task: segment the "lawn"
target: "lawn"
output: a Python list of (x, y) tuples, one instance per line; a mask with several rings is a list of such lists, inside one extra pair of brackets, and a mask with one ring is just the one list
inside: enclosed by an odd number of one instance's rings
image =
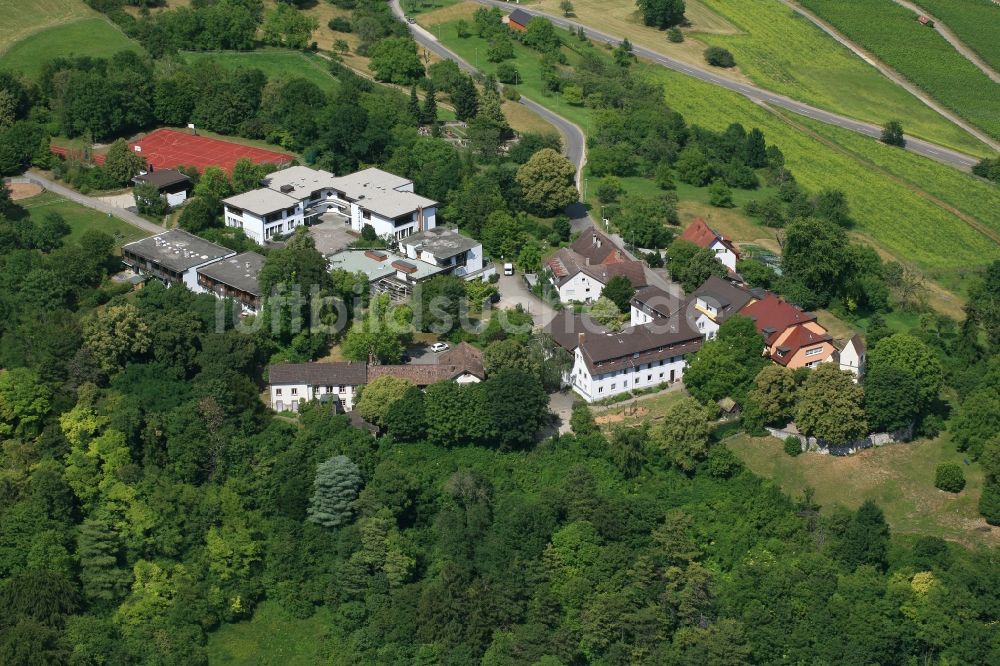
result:
[(54, 212), (62, 216), (70, 226), (72, 230), (68, 238), (68, 242), (75, 242), (88, 230), (98, 230), (113, 236), (117, 246), (146, 237), (146, 232), (115, 217), (109, 217), (105, 214), (83, 206), (50, 192), (44, 192), (40, 195), (19, 201), (19, 205), (27, 210), (31, 219), (37, 220), (49, 213)]
[(646, 67), (650, 75), (664, 84), (667, 104), (686, 116), (686, 120), (720, 132), (732, 122), (741, 122), (746, 128), (759, 127), (764, 131), (768, 144), (776, 144), (785, 155), (787, 165), (802, 185), (813, 192), (826, 188), (840, 188), (846, 193), (857, 224), (857, 233), (900, 260), (913, 263), (924, 269), (949, 269), (984, 266), (997, 254), (998, 246), (957, 216), (918, 194), (914, 187), (873, 171), (870, 166), (853, 155), (823, 143), (795, 125), (800, 119), (792, 114), (786, 117), (773, 113), (739, 95), (657, 67)]
[[(977, 155), (985, 155), (988, 149), (974, 138), (930, 109), (909, 93), (886, 78), (809, 22), (776, 0), (706, 0), (697, 4), (688, 3), (692, 26), (684, 29), (687, 39), (683, 44), (668, 43), (663, 32), (643, 25), (634, 3), (629, 0), (581, 0), (573, 4), (579, 21), (615, 35), (627, 35), (634, 43), (697, 66), (705, 66), (703, 52), (707, 45), (724, 46), (734, 54), (741, 77), (723, 69), (717, 72), (747, 81), (818, 107), (877, 124), (892, 118), (904, 118), (907, 131), (916, 136)], [(543, 0), (538, 4), (548, 12), (559, 13), (559, 0)], [(719, 17), (717, 21), (706, 20), (711, 16)]]
[[(970, 546), (1000, 544), (1000, 530), (989, 528), (978, 513), (977, 505), (983, 482), (983, 474), (978, 464), (965, 465), (963, 456), (946, 437), (866, 450), (848, 458), (808, 453), (793, 458), (784, 453), (781, 442), (773, 438), (755, 438), (739, 435), (725, 442), (754, 473), (774, 481), (789, 495), (797, 498), (808, 487), (815, 489), (815, 500), (827, 511), (837, 504), (856, 509), (864, 500), (872, 499), (882, 508), (893, 531), (899, 534), (917, 534), (938, 536)], [(967, 481), (966, 488), (958, 495), (937, 490), (933, 484), (936, 466), (944, 461), (962, 464)]]
[(258, 51), (242, 52), (184, 53), (184, 59), (189, 62), (213, 61), (227, 68), (243, 67), (260, 69), (270, 78), (283, 79), (302, 78), (314, 83), (326, 92), (335, 92), (339, 84), (337, 80), (330, 72), (328, 62), (316, 56), (296, 51), (276, 49), (267, 49)]
[(452, 6), (463, 0), (401, 0), (401, 6), (406, 15), (415, 16), (422, 13), (425, 13)]
[(278, 666), (313, 666), (327, 661), (323, 654), (324, 636), (334, 621), (327, 607), (322, 607), (310, 618), (302, 620), (289, 617), (276, 602), (266, 601), (258, 606), (251, 620), (235, 624), (225, 624), (209, 635), (207, 646), (209, 661), (213, 666), (235, 665)]
[[(838, 30), (885, 62), (952, 110), (996, 138), (1000, 138), (1000, 88), (958, 52), (937, 32), (918, 23), (913, 12), (888, 0), (800, 0), (802, 4), (835, 26)], [(995, 42), (997, 23), (995, 19), (990, 25)], [(909, 118), (901, 115), (905, 127)]]
[(641, 396), (606, 407), (592, 407), (591, 411), (598, 425), (608, 433), (617, 427), (622, 426), (634, 427), (648, 421), (655, 423), (661, 419), (668, 408), (688, 395), (685, 391), (677, 389), (645, 397)]
[(53, 26), (71, 23), (87, 18), (99, 17), (98, 13), (88, 7), (80, 0), (6, 0), (0, 4), (2, 15), (0, 22), (0, 53), (4, 52), (8, 47), (34, 33)]
[(44, 29), (12, 45), (0, 58), (0, 67), (21, 72), (32, 78), (38, 75), (44, 61), (61, 56), (76, 56), (109, 57), (122, 50), (141, 51), (141, 47), (127, 37), (115, 26), (103, 18), (87, 18), (79, 21)]
[(919, 5), (942, 22), (994, 69), (1000, 71), (1000, 35), (997, 28), (1000, 23), (1000, 7), (991, 0), (916, 0), (915, 4)]

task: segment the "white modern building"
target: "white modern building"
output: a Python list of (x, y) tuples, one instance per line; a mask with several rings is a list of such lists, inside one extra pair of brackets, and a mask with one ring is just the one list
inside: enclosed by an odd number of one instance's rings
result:
[(492, 265), (484, 262), (483, 246), (479, 241), (463, 235), (456, 229), (436, 227), (407, 236), (401, 243), (401, 250), (410, 259), (419, 260), (443, 269), (446, 273), (468, 279), (479, 277), (485, 280), (496, 271)]
[(179, 229), (173, 229), (124, 245), (121, 249), (123, 263), (138, 274), (154, 277), (169, 285), (183, 284), (196, 293), (204, 291), (198, 281), (198, 270), (219, 260), (234, 256), (236, 252)]
[(563, 310), (545, 329), (554, 341), (573, 355), (573, 366), (563, 377), (565, 383), (587, 402), (595, 402), (621, 394), (671, 383), (681, 379), (689, 356), (700, 348), (703, 336), (688, 325), (683, 317), (674, 317), (667, 321), (633, 326), (616, 333), (607, 332), (585, 317)]
[(277, 235), (289, 234), (298, 226), (312, 224), (324, 213), (335, 213), (358, 234), (366, 225), (370, 225), (379, 237), (398, 241), (412, 234), (436, 227), (436, 202), (414, 193), (412, 181), (372, 167), (340, 178), (328, 172), (301, 166), (293, 166), (270, 174), (262, 180), (262, 187), (224, 200), (226, 225), (243, 229), (248, 237), (261, 244)]

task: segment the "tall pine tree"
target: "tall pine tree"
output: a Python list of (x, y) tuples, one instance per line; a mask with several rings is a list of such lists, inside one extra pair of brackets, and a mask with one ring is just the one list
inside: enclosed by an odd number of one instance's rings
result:
[(428, 125), (432, 125), (436, 124), (437, 118), (436, 91), (433, 84), (429, 84), (423, 106), (420, 115), (421, 124)]
[(307, 510), (307, 520), (325, 527), (338, 527), (350, 521), (353, 511), (353, 503), (357, 497), (361, 482), (360, 469), (347, 456), (340, 455), (318, 464), (314, 485), (314, 492)]
[(130, 572), (120, 565), (120, 543), (117, 535), (107, 521), (96, 519), (87, 519), (81, 524), (77, 538), (78, 549), (77, 553), (80, 561), (80, 577), (84, 594), (88, 599), (96, 601), (113, 602), (123, 597), (127, 591), (131, 579)]
[(416, 90), (416, 85), (411, 86), (411, 87), (408, 105), (408, 111), (418, 125), (420, 125), (422, 116), (420, 105)]

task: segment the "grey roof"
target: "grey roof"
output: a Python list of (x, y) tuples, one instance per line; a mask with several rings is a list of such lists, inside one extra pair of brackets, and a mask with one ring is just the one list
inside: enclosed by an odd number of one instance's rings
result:
[(702, 334), (690, 326), (683, 315), (672, 317), (668, 323), (658, 322), (631, 327), (617, 333), (602, 332), (585, 318), (563, 312), (552, 320), (545, 330), (557, 344), (571, 351), (579, 347), (589, 371), (596, 375), (695, 352), (701, 347)]
[(459, 233), (458, 230), (439, 227), (407, 236), (402, 242), (404, 245), (413, 247), (420, 251), (427, 251), (439, 259), (446, 259), (480, 246), (480, 242)]
[(270, 365), (267, 370), (270, 385), (281, 384), (302, 384), (316, 386), (344, 385), (359, 386), (367, 383), (367, 364), (358, 362), (331, 362), (327, 363), (287, 363)]
[(556, 251), (546, 263), (552, 272), (554, 278), (553, 282), (558, 286), (562, 286), (578, 273), (583, 272), (602, 284), (607, 284), (610, 279), (620, 275), (626, 277), (635, 288), (646, 286), (645, 270), (642, 262), (630, 260), (607, 264), (596, 265), (587, 263), (587, 258), (570, 249), (564, 247)]
[(330, 270), (341, 269), (353, 273), (361, 271), (368, 276), (369, 281), (374, 281), (395, 274), (397, 269), (393, 267), (392, 263), (404, 262), (415, 267), (416, 271), (407, 274), (411, 279), (418, 281), (442, 272), (446, 269), (420, 260), (412, 260), (384, 250), (354, 250), (343, 250), (327, 257)]
[(521, 25), (526, 26), (529, 21), (535, 16), (521, 9), (515, 9), (509, 14), (509, 19)]
[(650, 285), (637, 290), (632, 299), (633, 304), (646, 311), (651, 312), (665, 318), (671, 316), (686, 305), (684, 301), (656, 286)]
[(174, 229), (127, 244), (122, 247), (123, 252), (127, 251), (171, 270), (182, 272), (218, 259), (234, 255), (234, 251), (201, 238), (180, 229)]
[(453, 366), (461, 368), (481, 379), (485, 379), (484, 360), (483, 352), (477, 348), (464, 341), (462, 341), (453, 348), (439, 355), (437, 361), (439, 365)]
[(262, 216), (297, 206), (300, 202), (296, 198), (268, 188), (260, 188), (251, 191), (233, 196), (223, 200), (223, 204)]
[(334, 178), (331, 184), (333, 188), (343, 193), (346, 197), (360, 206), (387, 218), (395, 218), (415, 211), (420, 208), (436, 207), (437, 202), (430, 199), (401, 189), (412, 187), (412, 181), (376, 168), (369, 168), (345, 176)]
[(246, 252), (213, 263), (199, 269), (199, 273), (213, 280), (259, 297), (257, 278), (266, 258), (255, 252)]
[(625, 258), (620, 249), (605, 235), (595, 227), (591, 226), (583, 231), (572, 244), (568, 247), (582, 257), (589, 258), (592, 265), (604, 263), (610, 255), (615, 254), (615, 260), (621, 260)]
[(720, 312), (715, 320), (720, 323), (733, 314), (739, 311), (757, 297), (746, 289), (739, 287), (720, 277), (713, 275), (694, 291), (692, 297), (700, 298), (716, 308)]
[(306, 198), (314, 192), (324, 189), (335, 189), (337, 179), (333, 174), (327, 171), (314, 169), (304, 166), (293, 166), (269, 174), (262, 179), (262, 185), (272, 190), (284, 193), (299, 198)]
[(133, 177), (133, 181), (147, 183), (155, 186), (160, 189), (181, 183), (191, 183), (191, 179), (186, 175), (176, 170), (167, 169), (150, 172)]

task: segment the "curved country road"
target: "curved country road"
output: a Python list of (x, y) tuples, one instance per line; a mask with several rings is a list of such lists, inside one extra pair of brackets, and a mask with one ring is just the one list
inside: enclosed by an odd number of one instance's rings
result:
[[(881, 127), (826, 111), (755, 86), (734, 81), (708, 70), (679, 61), (638, 45), (633, 45), (633, 52), (641, 57), (673, 70), (711, 84), (737, 92), (756, 102), (769, 104), (789, 110), (812, 119), (856, 132), (874, 138), (881, 137)], [(906, 146), (907, 150), (959, 169), (968, 170), (978, 162), (978, 158), (926, 141), (908, 136)], [(519, 7), (531, 15), (543, 16), (559, 27), (576, 30), (582, 28), (591, 40), (617, 45), (621, 38), (547, 12)], [(513, 4), (500, 0), (475, 0), (479, 3), (510, 10)], [(990, 141), (989, 145), (1000, 150), (1000, 144)]]
[(153, 223), (125, 209), (111, 206), (101, 200), (82, 194), (33, 171), (25, 173), (22, 177), (33, 181), (47, 190), (86, 207), (108, 214), (124, 221), (150, 234), (157, 234), (167, 230), (163, 227)]
[[(565, 155), (577, 168), (577, 188), (581, 191), (583, 168), (586, 162), (585, 139), (583, 132), (578, 126), (526, 97), (522, 96), (519, 103), (540, 116), (556, 128), (562, 134)], [(441, 44), (434, 35), (419, 25), (407, 23), (411, 33), (417, 43), (440, 58), (452, 60), (463, 70), (471, 74), (479, 74), (478, 70), (473, 66)], [(396, 16), (405, 21), (405, 16), (398, 0), (390, 0), (391, 9)]]

